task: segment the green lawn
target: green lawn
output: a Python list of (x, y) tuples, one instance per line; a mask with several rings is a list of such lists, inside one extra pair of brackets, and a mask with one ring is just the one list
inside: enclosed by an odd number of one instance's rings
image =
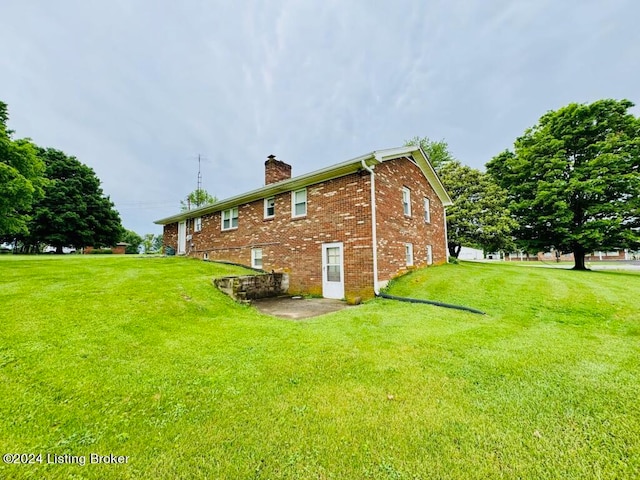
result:
[[(377, 299), (355, 308), (300, 322), (275, 319), (232, 301), (211, 287), (211, 277), (242, 271), (238, 268), (181, 258), (85, 257), (1, 257), (0, 271), (0, 453), (42, 453), (42, 462), (29, 465), (0, 465), (0, 478), (246, 478), (337, 479), (508, 478), (539, 479), (640, 478), (640, 275), (621, 272), (579, 272), (495, 264), (463, 263), (419, 270), (392, 283), (390, 293), (465, 305), (487, 311), (485, 316), (424, 305)], [(126, 465), (89, 464), (90, 454), (129, 456)], [(87, 465), (46, 463), (48, 455), (86, 456)]]

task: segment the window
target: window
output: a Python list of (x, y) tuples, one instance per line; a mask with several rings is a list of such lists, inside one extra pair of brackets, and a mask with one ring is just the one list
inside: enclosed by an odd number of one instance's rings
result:
[(296, 191), (292, 192), (292, 216), (295, 217), (305, 216), (307, 212), (307, 193), (306, 189)]
[(262, 259), (263, 253), (261, 248), (253, 248), (251, 251), (252, 256), (251, 259), (251, 265), (253, 268), (262, 269), (263, 263)]
[(413, 266), (413, 246), (411, 243), (407, 243), (406, 242), (405, 247), (406, 265), (409, 266)]
[(238, 227), (238, 207), (234, 207), (234, 208), (222, 211), (222, 230), (226, 230), (233, 229)]
[(275, 215), (275, 197), (269, 197), (264, 200), (264, 218), (273, 218)]
[(403, 211), (405, 216), (411, 216), (411, 202), (410, 195), (411, 191), (406, 187), (403, 187), (402, 193)]
[(431, 245), (427, 245), (426, 248), (426, 259), (427, 265), (431, 265), (433, 262), (432, 251), (432, 247)]
[(194, 221), (194, 232), (198, 232), (202, 230), (202, 218), (200, 217), (196, 217)]
[(425, 197), (424, 200), (424, 218), (426, 223), (430, 223), (430, 201), (429, 199)]

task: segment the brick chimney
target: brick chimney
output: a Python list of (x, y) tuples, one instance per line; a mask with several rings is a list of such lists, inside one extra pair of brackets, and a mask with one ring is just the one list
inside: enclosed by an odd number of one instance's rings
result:
[(269, 155), (267, 161), (265, 161), (265, 183), (266, 185), (274, 183), (291, 178), (291, 165), (276, 159), (274, 155)]

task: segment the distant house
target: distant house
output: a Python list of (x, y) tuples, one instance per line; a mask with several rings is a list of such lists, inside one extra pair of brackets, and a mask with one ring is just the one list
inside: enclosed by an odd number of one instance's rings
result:
[[(505, 260), (516, 261), (559, 261), (574, 262), (574, 256), (572, 252), (563, 252), (552, 250), (553, 251), (539, 252), (534, 255), (529, 255), (522, 252), (514, 252), (505, 257)], [(635, 260), (640, 258), (640, 252), (636, 252), (626, 249), (611, 251), (596, 251), (585, 254), (585, 261), (591, 262), (596, 261), (629, 260)]]
[(483, 250), (467, 247), (462, 246), (459, 253), (458, 258), (460, 260), (480, 260), (484, 259), (484, 254)]
[[(112, 254), (126, 254), (126, 247), (131, 244), (124, 242), (119, 242), (114, 246), (106, 248), (111, 251)], [(83, 254), (90, 254), (97, 249), (93, 246), (88, 246), (83, 249)], [(99, 250), (104, 250), (103, 248)]]
[(445, 208), (451, 200), (425, 154), (419, 147), (412, 146), (376, 151), (297, 177), (291, 177), (291, 166), (270, 155), (265, 163), (265, 186), (197, 209), (179, 213), (154, 222), (164, 226), (164, 246), (172, 248), (180, 255), (237, 263), (269, 271), (289, 273), (289, 293), (316, 294), (331, 298), (369, 298), (394, 277), (416, 267), (447, 262), (447, 250)]

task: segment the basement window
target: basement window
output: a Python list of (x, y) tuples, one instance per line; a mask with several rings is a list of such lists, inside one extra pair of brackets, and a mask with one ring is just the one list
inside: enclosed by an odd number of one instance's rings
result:
[(292, 217), (301, 217), (307, 214), (307, 189), (302, 189), (297, 191), (292, 192)]
[(238, 210), (238, 206), (230, 209), (222, 211), (222, 230), (227, 230), (234, 229), (238, 227), (238, 216), (239, 218)]
[(409, 243), (405, 243), (405, 249), (406, 265), (408, 266), (412, 266), (414, 265), (413, 252), (413, 244)]
[(252, 268), (262, 269), (263, 265), (263, 252), (261, 248), (253, 248), (251, 251), (251, 264)]

